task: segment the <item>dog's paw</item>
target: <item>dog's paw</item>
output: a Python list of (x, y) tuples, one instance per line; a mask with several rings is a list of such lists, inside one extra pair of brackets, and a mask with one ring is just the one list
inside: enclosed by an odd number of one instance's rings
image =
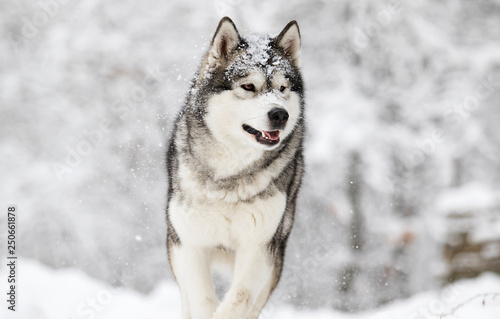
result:
[(235, 318), (234, 314), (229, 313), (224, 311), (224, 312), (217, 311), (213, 316), (211, 319), (240, 319), (236, 317)]

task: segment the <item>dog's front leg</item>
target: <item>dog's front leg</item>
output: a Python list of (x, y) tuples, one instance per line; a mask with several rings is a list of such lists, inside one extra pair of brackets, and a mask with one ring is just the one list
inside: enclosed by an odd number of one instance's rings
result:
[(183, 319), (208, 319), (212, 317), (218, 304), (218, 300), (213, 286), (209, 261), (210, 263), (208, 248), (191, 246), (186, 244), (182, 244), (177, 246), (173, 246), (172, 259), (173, 270), (177, 281), (181, 290), (181, 294), (183, 297)]
[(245, 247), (239, 248), (236, 252), (234, 270), (234, 274), (231, 286), (222, 302), (214, 315), (213, 319), (244, 319), (247, 315), (256, 299), (271, 275), (273, 268), (268, 257), (267, 249), (264, 247), (251, 246)]

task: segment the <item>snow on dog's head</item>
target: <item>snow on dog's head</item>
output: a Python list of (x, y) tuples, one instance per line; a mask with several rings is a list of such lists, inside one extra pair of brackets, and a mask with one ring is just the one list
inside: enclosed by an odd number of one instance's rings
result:
[(222, 143), (231, 144), (236, 143), (269, 150), (278, 147), (290, 134), (303, 116), (303, 86), (299, 68), (300, 35), (298, 26), (295, 21), (290, 22), (277, 37), (266, 35), (240, 35), (232, 21), (226, 17), (221, 20), (213, 38), (209, 49), (202, 62), (202, 66), (193, 85), (191, 102), (203, 115), (206, 124), (215, 138)]

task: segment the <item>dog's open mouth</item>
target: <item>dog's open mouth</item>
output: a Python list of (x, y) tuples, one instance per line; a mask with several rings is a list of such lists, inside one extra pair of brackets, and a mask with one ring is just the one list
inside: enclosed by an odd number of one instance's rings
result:
[(250, 134), (254, 135), (256, 137), (256, 141), (262, 144), (267, 145), (275, 145), (279, 143), (280, 139), (279, 134), (280, 136), (280, 132), (279, 130), (271, 131), (260, 131), (251, 127), (251, 126), (245, 124), (242, 126), (244, 130)]

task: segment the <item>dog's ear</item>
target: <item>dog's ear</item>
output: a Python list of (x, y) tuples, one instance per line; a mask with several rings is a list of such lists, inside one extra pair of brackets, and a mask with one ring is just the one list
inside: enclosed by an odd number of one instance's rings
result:
[(275, 43), (284, 50), (285, 54), (291, 59), (295, 66), (299, 66), (299, 55), (301, 40), (299, 28), (297, 22), (294, 20), (289, 22), (281, 32), (275, 39)]
[(227, 60), (230, 53), (237, 47), (240, 42), (240, 37), (235, 25), (232, 20), (228, 17), (221, 18), (221, 20), (213, 37), (208, 55), (208, 62), (210, 67), (214, 67), (218, 62), (223, 60)]

